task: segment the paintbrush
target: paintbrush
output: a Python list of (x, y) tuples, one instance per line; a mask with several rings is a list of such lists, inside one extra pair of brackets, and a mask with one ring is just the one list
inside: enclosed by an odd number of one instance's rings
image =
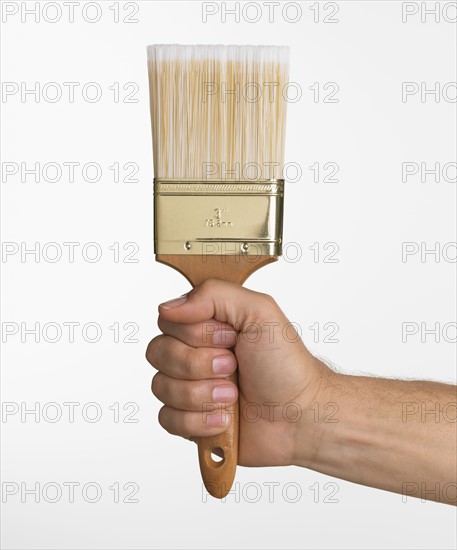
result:
[[(285, 88), (288, 83), (288, 48), (271, 46), (173, 45), (148, 46), (148, 62), (153, 143), (154, 177), (154, 241), (156, 260), (177, 269), (195, 286), (210, 278), (217, 278), (241, 284), (257, 269), (277, 259), (282, 246), (283, 174), (286, 109)], [(238, 451), (239, 410), (236, 404), (227, 410), (233, 417), (229, 429), (221, 435), (198, 439), (199, 461), (203, 481), (208, 492), (219, 499), (230, 491), (235, 475)], [(217, 462), (211, 455), (218, 455), (223, 459)], [(236, 384), (236, 375), (229, 378)]]

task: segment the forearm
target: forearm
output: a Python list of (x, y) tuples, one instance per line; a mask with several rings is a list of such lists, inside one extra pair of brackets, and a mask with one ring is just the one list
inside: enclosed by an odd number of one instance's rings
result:
[[(321, 405), (331, 402), (336, 404), (337, 411), (331, 422), (319, 421), (312, 430), (307, 429), (308, 437), (301, 439), (299, 426), (297, 432), (297, 464), (323, 473), (354, 482), (391, 491), (456, 504), (456, 388), (445, 384), (420, 381), (405, 381), (333, 374), (325, 380), (325, 387), (320, 396)], [(310, 455), (309, 433), (313, 439)]]

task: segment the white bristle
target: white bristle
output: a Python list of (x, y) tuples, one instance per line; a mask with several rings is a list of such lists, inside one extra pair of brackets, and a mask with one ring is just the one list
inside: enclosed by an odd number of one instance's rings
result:
[(262, 179), (281, 178), (284, 158), (286, 107), (285, 87), (288, 82), (289, 49), (285, 47), (267, 46), (177, 45), (155, 45), (148, 47), (148, 56), (155, 177), (166, 178), (223, 179)]

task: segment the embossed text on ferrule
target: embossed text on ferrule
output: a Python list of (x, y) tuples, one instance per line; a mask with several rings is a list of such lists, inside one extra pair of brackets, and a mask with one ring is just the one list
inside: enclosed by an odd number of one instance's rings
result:
[(228, 212), (228, 209), (215, 208), (213, 217), (206, 219), (205, 226), (208, 227), (216, 227), (214, 228), (221, 227), (226, 228), (233, 227), (233, 222), (222, 219), (222, 216)]

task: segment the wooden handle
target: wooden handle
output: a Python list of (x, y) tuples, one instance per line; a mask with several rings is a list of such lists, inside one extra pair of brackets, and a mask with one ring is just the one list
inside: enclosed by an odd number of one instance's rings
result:
[[(228, 494), (234, 481), (238, 457), (239, 425), (239, 407), (238, 402), (227, 408), (228, 413), (232, 414), (232, 421), (230, 427), (222, 434), (211, 437), (197, 439), (200, 468), (203, 481), (207, 490), (213, 497), (222, 498)], [(261, 267), (277, 260), (277, 256), (233, 256), (167, 255), (157, 255), (156, 260), (172, 267), (184, 275), (194, 287), (195, 286), (210, 278), (221, 279), (241, 285), (254, 272)], [(227, 378), (237, 384), (237, 373)], [(212, 454), (223, 458), (219, 462), (212, 458)]]

